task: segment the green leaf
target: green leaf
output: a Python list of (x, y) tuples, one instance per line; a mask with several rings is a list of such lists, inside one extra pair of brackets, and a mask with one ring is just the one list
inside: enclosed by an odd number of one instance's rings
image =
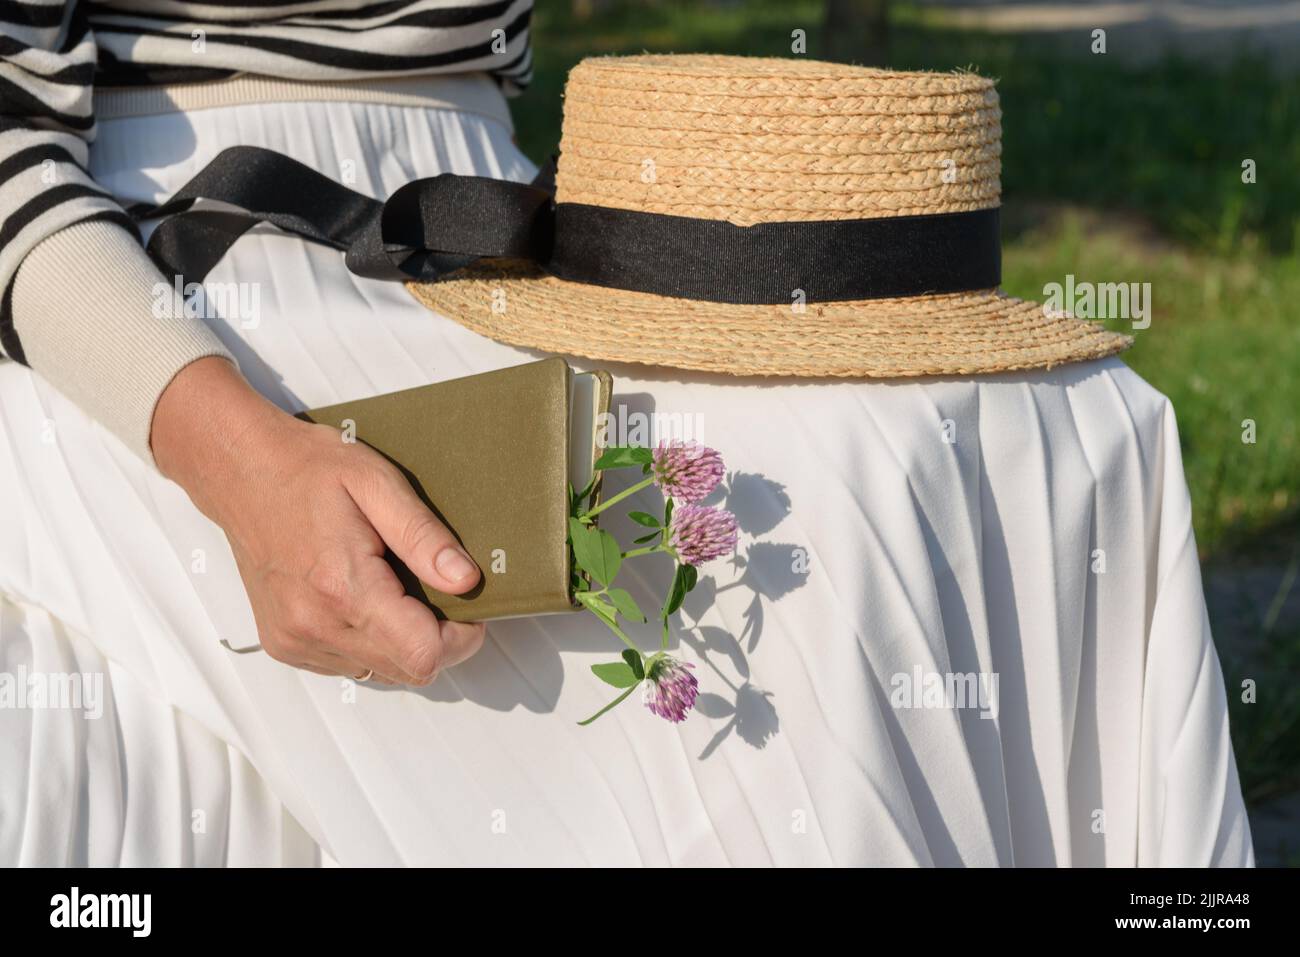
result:
[(685, 582), (685, 590), (689, 593), (696, 586), (698, 579), (698, 569), (692, 565), (686, 565), (684, 574)]
[(632, 597), (626, 590), (618, 588), (610, 588), (607, 594), (620, 614), (626, 619), (630, 621), (645, 622), (645, 617)]
[(612, 627), (616, 624), (616, 608), (601, 597), (592, 592), (578, 592), (574, 596), (579, 602)]
[(604, 530), (596, 529), (601, 551), (601, 567), (596, 573), (597, 579), (606, 585), (611, 584), (616, 576), (622, 561), (622, 550), (617, 540), (610, 534)]
[(590, 724), (611, 710), (627, 698), (637, 686), (640, 682), (629, 687), (621, 694), (611, 702), (595, 714), (584, 720), (577, 723), (581, 726), (585, 726)]
[(633, 540), (633, 544), (644, 544), (658, 538), (661, 533), (657, 531), (656, 532), (643, 536), (637, 538)]
[(638, 511), (633, 511), (628, 513), (628, 517), (640, 525), (652, 528), (659, 528), (660, 524), (658, 519), (644, 512)]
[(580, 569), (590, 572), (588, 568), (588, 557), (590, 550), (588, 543), (588, 528), (582, 524), (578, 518), (569, 517), (569, 538), (572, 548), (574, 564)]
[[(616, 688), (627, 688), (633, 686), (641, 679), (631, 665), (625, 661), (597, 664), (590, 666), (593, 673), (604, 682)], [(627, 651), (631, 655), (631, 648)]]
[(668, 599), (663, 611), (663, 615), (665, 619), (679, 609), (685, 597), (688, 590), (686, 583), (689, 575), (688, 570), (693, 566), (679, 564), (676, 571), (669, 593)]
[(674, 504), (673, 500), (670, 498), (666, 500), (663, 527), (668, 528), (671, 522)]
[(644, 661), (642, 657), (639, 653), (629, 648), (622, 651), (622, 656), (639, 680), (645, 678), (645, 672)]
[(637, 465), (647, 465), (652, 461), (651, 450), (647, 448), (637, 447), (611, 447), (606, 449), (596, 462), (594, 467), (599, 470), (627, 467)]
[(609, 585), (614, 579), (622, 560), (621, 549), (617, 541), (608, 533), (600, 529), (584, 526), (578, 519), (570, 518), (569, 522), (570, 534), (575, 560), (581, 568), (602, 584)]

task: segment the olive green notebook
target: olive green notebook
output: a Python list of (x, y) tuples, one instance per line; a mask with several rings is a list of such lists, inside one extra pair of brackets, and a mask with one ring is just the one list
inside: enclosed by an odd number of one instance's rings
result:
[(389, 559), (410, 593), (425, 600), (441, 617), (469, 621), (573, 611), (568, 541), (569, 487), (584, 489), (593, 477), (600, 423), (610, 404), (611, 377), (603, 371), (575, 375), (563, 359), (551, 358), (515, 367), (311, 410), (300, 417), (354, 432), (356, 439), (375, 448), (401, 468), (423, 499), (448, 526), (483, 571), (482, 583), (466, 595), (450, 596), (426, 587), (390, 553)]

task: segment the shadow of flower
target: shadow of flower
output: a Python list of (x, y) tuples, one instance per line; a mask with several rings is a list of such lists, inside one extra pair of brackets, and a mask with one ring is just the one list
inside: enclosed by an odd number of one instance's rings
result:
[[(731, 560), (733, 573), (703, 575), (683, 604), (684, 617), (695, 623), (680, 628), (681, 641), (692, 648), (705, 667), (731, 692), (729, 696), (711, 691), (700, 694), (695, 706), (702, 716), (717, 720), (728, 719), (700, 754), (701, 760), (710, 756), (733, 732), (750, 747), (762, 748), (779, 732), (780, 724), (772, 693), (752, 684), (748, 655), (755, 652), (764, 627), (766, 605), (805, 585), (808, 575), (807, 550), (795, 544), (753, 540), (739, 548)], [(752, 538), (772, 532), (789, 512), (791, 503), (783, 485), (753, 473), (733, 472), (706, 501), (734, 512), (740, 529)], [(752, 593), (742, 613), (743, 624), (739, 636), (722, 627), (701, 623), (721, 594), (740, 588)]]
[(754, 748), (761, 749), (779, 732), (779, 718), (771, 699), (773, 694), (746, 683), (735, 689), (735, 702), (729, 702), (721, 696), (713, 693), (702, 694), (697, 701), (696, 708), (707, 717), (721, 719), (730, 716), (731, 720), (716, 732), (699, 756), (701, 760), (708, 758), (733, 730), (741, 739)]
[(736, 516), (738, 525), (743, 532), (756, 536), (770, 532), (790, 511), (790, 499), (783, 485), (755, 473), (733, 472), (706, 501), (715, 505), (715, 499)]

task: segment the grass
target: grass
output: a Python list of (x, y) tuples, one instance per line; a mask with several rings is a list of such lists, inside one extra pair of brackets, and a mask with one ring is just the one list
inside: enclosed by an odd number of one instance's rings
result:
[[(1224, 256), (1191, 246), (1170, 244), (1127, 218), (1066, 207), (1048, 210), (1044, 221), (1006, 244), (1003, 286), (1012, 294), (1041, 299), (1046, 282), (1063, 282), (1067, 274), (1096, 282), (1127, 281), (1151, 282), (1151, 328), (1135, 332), (1136, 342), (1124, 360), (1170, 398), (1177, 414), (1198, 542), (1205, 557), (1236, 551), (1272, 526), (1286, 523), (1300, 505), (1297, 486), (1300, 469), (1300, 265), (1294, 253), (1275, 257), (1257, 248)], [(1243, 442), (1245, 420), (1255, 422), (1255, 442)], [(1110, 325), (1131, 332), (1123, 322)]]
[[(1300, 557), (1300, 187), (1300, 76), (1276, 77), (1262, 64), (1243, 59), (1220, 68), (1174, 60), (1130, 67), (1114, 56), (1060, 51), (1058, 40), (945, 29), (929, 11), (895, 3), (891, 28), (891, 64), (898, 69), (970, 69), (998, 79), (1003, 111), (1004, 287), (1012, 294), (1041, 300), (1044, 285), (1074, 274), (1077, 280), (1152, 283), (1152, 327), (1142, 331), (1124, 360), (1174, 402), (1199, 547), (1208, 572), (1229, 573), (1239, 565), (1281, 569)], [(515, 111), (521, 146), (536, 160), (554, 152), (558, 140), (564, 75), (582, 57), (601, 53), (710, 52), (789, 56), (791, 29), (807, 31), (809, 57), (817, 57), (820, 2), (650, 3), (612, 3), (587, 20), (574, 21), (563, 3), (544, 4), (535, 17), (537, 81)], [(1244, 791), (1255, 802), (1300, 784), (1300, 622), (1267, 620), (1267, 598), (1243, 608), (1212, 608), (1229, 688), (1233, 733)], [(1239, 702), (1243, 675), (1260, 683), (1260, 705)], [(1242, 183), (1244, 159), (1256, 161), (1257, 182)], [(1255, 422), (1255, 443), (1242, 442), (1243, 419)]]
[[(1273, 634), (1258, 626), (1248, 632), (1249, 640), (1221, 648), (1221, 659), (1227, 687), (1231, 731), (1243, 793), (1248, 804), (1254, 806), (1300, 788), (1300, 629)], [(1243, 681), (1254, 681), (1256, 698), (1251, 702), (1244, 701)]]

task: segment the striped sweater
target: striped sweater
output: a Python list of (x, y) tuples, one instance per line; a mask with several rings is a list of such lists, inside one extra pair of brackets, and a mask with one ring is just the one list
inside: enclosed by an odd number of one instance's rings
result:
[[(198, 322), (161, 328), (147, 322), (159, 273), (140, 247), (134, 226), (116, 201), (97, 186), (87, 172), (88, 146), (95, 134), (94, 90), (167, 86), (183, 90), (211, 89), (180, 85), (248, 76), (277, 78), (297, 84), (477, 72), (493, 74), (507, 92), (515, 92), (531, 79), (528, 27), (533, 0), (79, 0), (0, 0), (0, 339), (0, 355), (29, 364), (148, 459), (151, 412), (163, 389), (182, 366), (204, 355), (228, 355), (208, 329)], [(87, 304), (99, 304), (114, 314), (89, 317)]]

